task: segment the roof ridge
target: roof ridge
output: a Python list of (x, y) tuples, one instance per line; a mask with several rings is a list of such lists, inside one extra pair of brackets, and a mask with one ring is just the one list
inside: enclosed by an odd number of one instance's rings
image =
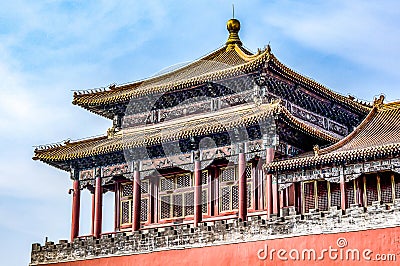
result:
[(340, 141), (340, 139), (323, 131), (319, 130), (319, 129), (308, 124), (304, 122), (299, 118), (295, 117), (284, 105), (280, 104), (280, 109), (285, 115), (288, 120), (301, 129), (306, 130), (306, 132), (307, 132), (325, 140), (329, 140), (329, 141), (334, 143)]
[(334, 144), (319, 151), (319, 155), (321, 155), (332, 152), (342, 147), (348, 143), (354, 138), (370, 123), (377, 113), (378, 109), (375, 107), (373, 107), (369, 114), (365, 117), (363, 121), (349, 134), (338, 142)]
[(337, 92), (336, 92), (312, 78), (311, 78), (292, 69), (284, 64), (271, 52), (271, 62), (275, 63), (277, 67), (281, 69), (283, 73), (288, 75), (312, 87), (317, 88), (323, 93), (329, 95), (333, 98), (339, 98), (339, 100), (344, 101), (348, 105), (352, 106), (358, 110), (364, 112), (370, 111), (372, 107), (367, 106), (367, 105), (357, 101), (351, 99), (355, 97), (347, 97)]

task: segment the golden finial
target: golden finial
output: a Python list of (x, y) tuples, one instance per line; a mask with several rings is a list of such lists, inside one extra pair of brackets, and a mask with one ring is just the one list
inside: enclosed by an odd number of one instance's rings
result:
[(228, 20), (227, 25), (227, 29), (229, 33), (229, 36), (227, 41), (226, 44), (229, 47), (235, 44), (242, 45), (242, 43), (239, 38), (238, 33), (240, 29), (240, 24), (239, 20), (235, 19), (234, 16), (234, 5), (232, 5), (232, 19)]

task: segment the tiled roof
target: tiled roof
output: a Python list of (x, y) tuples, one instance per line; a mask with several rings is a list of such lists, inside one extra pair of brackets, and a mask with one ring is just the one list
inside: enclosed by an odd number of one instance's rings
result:
[(94, 106), (100, 106), (106, 104), (122, 102), (152, 94), (164, 93), (189, 87), (203, 84), (207, 82), (213, 82), (249, 73), (258, 70), (260, 66), (264, 66), (267, 63), (272, 66), (278, 71), (292, 80), (311, 87), (316, 91), (330, 98), (334, 99), (360, 111), (366, 113), (371, 109), (368, 105), (354, 100), (352, 97), (347, 97), (333, 91), (319, 83), (294, 71), (283, 64), (271, 53), (269, 45), (263, 51), (259, 50), (257, 54), (252, 54), (240, 45), (236, 44), (232, 44), (223, 47), (210, 54), (176, 70), (140, 81), (123, 85), (113, 86), (101, 91), (93, 90), (82, 92), (75, 92), (74, 95), (73, 103), (88, 109), (94, 112), (101, 114), (95, 110)]
[(348, 160), (365, 160), (366, 158), (391, 156), (394, 153), (400, 153), (400, 101), (386, 104), (375, 104), (372, 110), (360, 125), (349, 135), (340, 141), (324, 149), (316, 150), (315, 154), (311, 154), (292, 159), (273, 162), (265, 166), (271, 171), (293, 170), (308, 167), (312, 167), (326, 165), (333, 163), (339, 163)]
[(46, 147), (35, 150), (34, 159), (50, 162), (66, 161), (74, 159), (87, 157), (119, 151), (130, 148), (154, 145), (186, 138), (228, 131), (241, 126), (248, 126), (253, 125), (274, 115), (278, 115), (288, 124), (313, 137), (333, 143), (339, 141), (338, 138), (305, 123), (291, 115), (289, 111), (278, 102), (258, 105), (253, 104), (229, 108), (211, 114), (207, 114), (190, 116), (161, 123), (137, 128), (124, 129), (109, 137), (105, 136), (76, 142), (67, 142), (63, 144)]
[(96, 105), (105, 104), (113, 102), (121, 102), (140, 97), (148, 94), (163, 93), (176, 89), (180, 89), (189, 86), (193, 86), (207, 82), (242, 74), (252, 70), (259, 66), (269, 54), (267, 52), (259, 53), (252, 55), (249, 51), (245, 50), (242, 46), (235, 44), (230, 46), (225, 46), (212, 53), (176, 70), (157, 76), (146, 79), (138, 82), (117, 86), (105, 91), (95, 92), (75, 93), (73, 103), (81, 106), (90, 105)]

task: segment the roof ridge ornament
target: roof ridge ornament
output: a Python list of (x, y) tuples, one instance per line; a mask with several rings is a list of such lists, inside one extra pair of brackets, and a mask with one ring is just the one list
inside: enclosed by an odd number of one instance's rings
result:
[(376, 98), (374, 98), (373, 107), (377, 107), (375, 108), (379, 109), (384, 105), (383, 100), (384, 102), (385, 97), (382, 93), (379, 97), (379, 98), (374, 97)]
[(314, 157), (319, 156), (320, 149), (318, 144), (313, 146), (314, 156), (316, 156)]

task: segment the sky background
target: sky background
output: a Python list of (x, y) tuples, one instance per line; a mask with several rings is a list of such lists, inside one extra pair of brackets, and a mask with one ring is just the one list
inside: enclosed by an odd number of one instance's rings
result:
[[(0, 0), (0, 127), (0, 249), (1, 265), (28, 265), (30, 258), (31, 243), (43, 243), (46, 236), (54, 242), (69, 238), (71, 213), (71, 196), (67, 193), (72, 184), (67, 173), (31, 159), (35, 145), (57, 142), (68, 138), (76, 139), (105, 133), (111, 122), (71, 104), (73, 90), (99, 88), (114, 83), (120, 84), (148, 77), (169, 66), (193, 60), (224, 45), (227, 38), (226, 21), (232, 17), (231, 1), (60, 1), (54, 0), (42, 1)], [(400, 99), (400, 1), (341, 0), (331, 1), (248, 1), (235, 1), (235, 17), (241, 21), (240, 39), (252, 52), (270, 43), (274, 54), (286, 65), (344, 95), (350, 94), (368, 102), (381, 93), (385, 94), (388, 101)], [(81, 235), (90, 232), (90, 193), (84, 192), (82, 198)], [(104, 231), (111, 231), (113, 227), (113, 211), (112, 194), (105, 195), (104, 218)]]

